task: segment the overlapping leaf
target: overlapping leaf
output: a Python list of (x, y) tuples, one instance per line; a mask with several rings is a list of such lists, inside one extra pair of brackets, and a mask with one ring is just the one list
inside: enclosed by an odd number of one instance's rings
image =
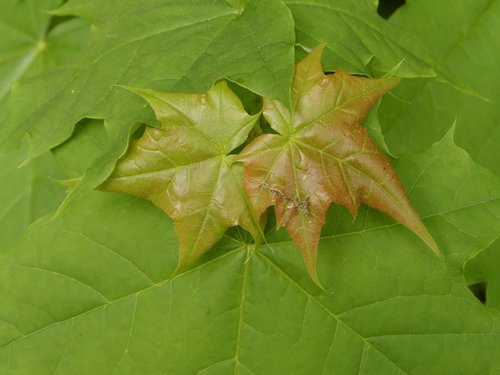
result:
[[(395, 97), (387, 96), (383, 99), (380, 112), (384, 132), (391, 149), (396, 155), (423, 150), (445, 134), (453, 120), (458, 118), (456, 130), (458, 144), (463, 147), (476, 159), (500, 175), (499, 151), (500, 133), (499, 121), (500, 115), (500, 90), (498, 89), (500, 56), (498, 52), (500, 48), (500, 2), (487, 0), (464, 0), (458, 8), (453, 0), (445, 0), (440, 2), (424, 1), (408, 2), (389, 19), (389, 23), (406, 29), (421, 40), (431, 49), (436, 61), (447, 67), (466, 84), (473, 87), (489, 100), (481, 100), (453, 89), (437, 80), (429, 79), (406, 80), (394, 91)], [(432, 22), (421, 22), (430, 15), (432, 15)]]
[(17, 168), (22, 161), (25, 150), (20, 149), (0, 156), (0, 252), (13, 244), (32, 222), (47, 214), (56, 208), (64, 198), (64, 188), (53, 181), (64, 177), (65, 175), (50, 153), (46, 153), (21, 168)]
[[(49, 223), (36, 222), (16, 246), (0, 254), (0, 373), (47, 374), (171, 374), (289, 374), (490, 374), (500, 367), (500, 319), (498, 314), (480, 304), (454, 272), (450, 273), (436, 257), (422, 251), (422, 243), (397, 223), (387, 223), (385, 216), (366, 208), (353, 223), (348, 212), (336, 209), (335, 220), (328, 222), (320, 242), (322, 249), (318, 265), (329, 293), (321, 292), (304, 276), (302, 262), (291, 240), (283, 233), (277, 232), (268, 238), (269, 243), (251, 256), (251, 244), (233, 239), (224, 243), (222, 255), (174, 277), (176, 240), (170, 220), (147, 201), (119, 194), (95, 192)], [(423, 153), (399, 159), (396, 169), (411, 189), (410, 197), (423, 212), (427, 226), (435, 233), (446, 259), (465, 259), (500, 234), (500, 181), (485, 169), (477, 166), (453, 141), (450, 135)]]
[(498, 238), (491, 246), (480, 253), (475, 257), (467, 262), (464, 268), (466, 279), (471, 288), (479, 298), (483, 298), (483, 302), (488, 306), (500, 310), (500, 274), (498, 271), (498, 266), (500, 263), (500, 238)]
[[(127, 109), (135, 105), (128, 94), (112, 89), (115, 84), (190, 92), (205, 92), (218, 79), (226, 77), (258, 93), (285, 100), (289, 95), (288, 89), (293, 69), (293, 20), (288, 9), (280, 0), (253, 0), (243, 3), (227, 2), (222, 0), (201, 3), (195, 0), (173, 2), (162, 0), (148, 1), (147, 6), (134, 0), (84, 1), (68, 1), (56, 14), (63, 16), (75, 16), (85, 18), (93, 23), (93, 40), (72, 62), (55, 70), (46, 71), (31, 80), (19, 83), (12, 92), (8, 106), (8, 113), (0, 131), (0, 147), (6, 147), (28, 133), (31, 143), (28, 157), (34, 157), (59, 144), (70, 136), (74, 125), (84, 117), (107, 119), (115, 114), (111, 113), (115, 100)], [(130, 116), (117, 124), (124, 133), (132, 120)], [(238, 46), (238, 54), (234, 52), (229, 46)], [(273, 28), (267, 26), (274, 22)]]
[(320, 43), (325, 44), (327, 48), (325, 52), (330, 57), (326, 66), (326, 70), (336, 70), (340, 68), (353, 72), (371, 75), (382, 72), (388, 72), (398, 65), (397, 74), (401, 77), (411, 77), (436, 76), (434, 69), (438, 68), (433, 62), (433, 58), (424, 44), (404, 29), (395, 27), (377, 15), (376, 2), (369, 0), (357, 0), (354, 7), (352, 0), (284, 0), (294, 16), (297, 41), (301, 45), (311, 48)]
[(5, 0), (0, 3), (0, 102), (8, 93), (11, 85), (17, 83), (20, 79), (38, 74), (47, 68), (56, 66), (68, 60), (85, 45), (89, 38), (90, 34), (88, 25), (80, 19), (68, 19), (54, 27), (51, 26), (52, 16), (46, 12), (62, 4), (62, 0), (31, 0), (22, 2), (14, 0)]
[(323, 74), (320, 59), (324, 47), (319, 46), (297, 66), (292, 87), (292, 107), (291, 112), (279, 101), (264, 99), (264, 115), (271, 125), (279, 134), (265, 134), (256, 139), (243, 150), (239, 158), (245, 165), (245, 188), (251, 198), (257, 214), (261, 215), (268, 207), (274, 205), (277, 218), (277, 225), (285, 227), (301, 249), (308, 271), (316, 282), (316, 258), (319, 236), (325, 220), (326, 211), (332, 202), (345, 205), (354, 216), (360, 204), (364, 203), (383, 211), (402, 223), (422, 238), (434, 252), (439, 253), (436, 245), (409, 201), (399, 180), (386, 158), (371, 141), (361, 123), (369, 109), (381, 95), (396, 85), (399, 80), (393, 78), (375, 79), (354, 77), (341, 70), (332, 76)]
[[(146, 201), (118, 194), (95, 192), (80, 201), (71, 201), (66, 212), (49, 222), (38, 221), (13, 248), (0, 250), (0, 373), (13, 374), (170, 374), (283, 373), (318, 374), (494, 374), (500, 367), (500, 323), (497, 312), (480, 304), (467, 289), (460, 274), (465, 260), (490, 247), (469, 264), (470, 282), (487, 282), (487, 306), (498, 306), (498, 239), (500, 232), (500, 181), (456, 146), (452, 133), (421, 154), (407, 154), (393, 163), (410, 196), (444, 254), (445, 264), (424, 251), (419, 238), (374, 210), (362, 207), (355, 221), (342, 208), (331, 209), (319, 243), (318, 272), (330, 293), (322, 293), (303, 275), (302, 262), (291, 239), (281, 230), (266, 237), (270, 245), (257, 250), (245, 240), (226, 237), (196, 269), (175, 276), (177, 239), (168, 218)], [(292, 22), (281, 0), (206, 2), (182, 0), (145, 2), (79, 0), (69, 1), (67, 11), (92, 22), (96, 41), (76, 74), (48, 74), (18, 86), (7, 116), (33, 135), (35, 155), (69, 135), (72, 124), (85, 115), (106, 117), (112, 143), (104, 146), (112, 150), (101, 163), (88, 186), (107, 177), (116, 158), (124, 152), (129, 125), (141, 108), (128, 106), (127, 95), (117, 90), (108, 95), (107, 87), (123, 72), (122, 84), (205, 91), (212, 83), (213, 74), (259, 80), (263, 71), (268, 72), (258, 92), (284, 91), (278, 82), (287, 76), (276, 61), (294, 44), (292, 31), (285, 47), (271, 37), (277, 29), (288, 30)], [(417, 144), (422, 148), (449, 128), (456, 113), (447, 107), (464, 109), (456, 131), (474, 155), (497, 169), (495, 90), (495, 50), (498, 1), (472, 0), (457, 8), (453, 2), (407, 2), (408, 14), (391, 19), (410, 31), (406, 34), (376, 18), (374, 1), (287, 0), (293, 14), (299, 43), (310, 46), (321, 40), (337, 58), (327, 61), (364, 73), (389, 69), (405, 57), (400, 74), (421, 76), (428, 68), (419, 52), (409, 59), (403, 47), (410, 33), (426, 39), (438, 60), (441, 52), (462, 67), (454, 73), (480, 82), (492, 102), (479, 107), (467, 96), (443, 95), (437, 84), (430, 91), (431, 106), (412, 105), (410, 116), (406, 106), (381, 106), (383, 120), (398, 115), (402, 131), (391, 128), (390, 141), (402, 150)], [(22, 196), (36, 177), (53, 164), (49, 155), (29, 168), (14, 170), (22, 155), (9, 155), (0, 171), (1, 191), (0, 232), (10, 234), (20, 229), (10, 215), (10, 197)], [(266, 182), (265, 191), (290, 209), (310, 213), (309, 194), (303, 199)], [(57, 161), (74, 152), (76, 161), (88, 162), (90, 149), (76, 137), (57, 151)], [(44, 209), (34, 211), (30, 191), (20, 200), (27, 213), (43, 214), (57, 196), (43, 193)], [(38, 14), (20, 12), (15, 25), (25, 31)], [(139, 29), (158, 30), (154, 20), (172, 27), (159, 36), (137, 34)], [(82, 173), (82, 164), (65, 162), (71, 177)], [(11, 4), (32, 6), (53, 1), (9, 0)], [(436, 43), (451, 36), (460, 36), (456, 43)], [(417, 105), (422, 96), (403, 96)], [(240, 71), (243, 60), (256, 59)], [(42, 105), (51, 96), (55, 107)], [(446, 116), (436, 116), (438, 110), (446, 110)], [(12, 241), (1, 238), (0, 247)], [(169, 58), (182, 63), (168, 65)], [(238, 164), (230, 164), (241, 175)], [(37, 46), (35, 38), (27, 44)]]
[(147, 90), (133, 89), (137, 93), (142, 95), (154, 109), (162, 128), (148, 128), (140, 139), (134, 142), (127, 153), (118, 163), (114, 172), (103, 185), (102, 189), (137, 195), (149, 199), (175, 220), (176, 231), (180, 239), (179, 267), (193, 262), (220, 239), (228, 227), (240, 225), (257, 238), (261, 236), (258, 222), (251, 210), (243, 189), (243, 168), (229, 153), (244, 142), (259, 115), (250, 116), (245, 112), (241, 103), (225, 82), (219, 82), (206, 94), (171, 94)]

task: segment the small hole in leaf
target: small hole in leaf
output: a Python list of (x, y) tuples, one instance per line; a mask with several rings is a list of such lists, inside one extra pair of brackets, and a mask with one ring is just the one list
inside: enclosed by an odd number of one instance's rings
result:
[(473, 284), (469, 285), (469, 288), (474, 295), (482, 304), (486, 304), (486, 290), (487, 284), (484, 282), (480, 282)]
[(380, 16), (386, 19), (388, 19), (395, 11), (406, 3), (406, 1), (404, 0), (379, 0), (379, 3), (377, 11)]

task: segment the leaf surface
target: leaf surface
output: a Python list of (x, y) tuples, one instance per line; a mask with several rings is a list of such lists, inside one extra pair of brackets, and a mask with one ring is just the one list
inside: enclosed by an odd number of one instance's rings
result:
[(109, 146), (108, 135), (103, 125), (103, 121), (88, 119), (84, 119), (76, 125), (75, 129), (71, 137), (66, 141), (51, 151), (57, 162), (65, 172), (68, 178), (78, 178), (83, 175), (87, 168), (92, 165), (95, 159), (100, 157), (108, 150)]
[(215, 244), (229, 227), (240, 225), (252, 234), (256, 239), (260, 238), (260, 230), (258, 222), (251, 210), (243, 189), (243, 168), (229, 153), (244, 142), (259, 116), (251, 116), (246, 113), (240, 101), (224, 82), (219, 82), (206, 94), (171, 94), (146, 90), (132, 89), (138, 94), (143, 96), (153, 108), (162, 128), (147, 128), (141, 138), (133, 143), (127, 153), (117, 164), (114, 172), (100, 188), (107, 190), (142, 196), (151, 201), (174, 219), (180, 243), (179, 266), (183, 267), (192, 263)]
[[(398, 10), (388, 21), (398, 27), (405, 27), (428, 46), (439, 63), (446, 67), (466, 84), (473, 87), (489, 100), (481, 100), (453, 89), (439, 80), (429, 79), (406, 80), (394, 91), (395, 97), (384, 96), (381, 107), (381, 123), (391, 150), (396, 154), (422, 151), (445, 134), (455, 119), (457, 119), (456, 132), (458, 144), (469, 152), (473, 158), (500, 175), (499, 151), (500, 133), (499, 121), (500, 115), (500, 90), (498, 89), (500, 56), (497, 52), (500, 48), (500, 20), (497, 16), (500, 12), (500, 5), (498, 1), (482, 0), (478, 1), (466, 0), (461, 7), (454, 6), (455, 2), (448, 0), (437, 2), (409, 2)], [(427, 18), (429, 22), (420, 22)]]
[(327, 210), (332, 202), (343, 205), (355, 216), (361, 203), (365, 203), (390, 215), (420, 236), (434, 252), (439, 253), (437, 246), (406, 196), (404, 190), (388, 160), (376, 147), (361, 124), (367, 112), (379, 97), (398, 83), (398, 79), (392, 78), (377, 79), (354, 77), (341, 70), (333, 75), (324, 75), (320, 60), (323, 47), (319, 46), (297, 66), (292, 87), (292, 107), (291, 111), (278, 101), (265, 99), (263, 113), (273, 129), (280, 134), (264, 134), (256, 139), (242, 151), (239, 158), (245, 165), (245, 187), (254, 205), (257, 215), (261, 215), (269, 206), (275, 206), (278, 227), (285, 226), (300, 248), (307, 268), (312, 277), (317, 281), (316, 270), (317, 246)]
[[(206, 92), (220, 73), (243, 79), (252, 90), (267, 96), (275, 89), (288, 98), (293, 69), (292, 48), (296, 40), (297, 57), (320, 40), (328, 46), (322, 60), (327, 71), (342, 67), (376, 77), (404, 59), (396, 76), (430, 76), (428, 60), (412, 35), (422, 39), (432, 52), (432, 61), (439, 61), (491, 99), (487, 104), (450, 90), (447, 84), (421, 79), (404, 80), (394, 91), (399, 106), (385, 106), (394, 97), (386, 94), (378, 111), (383, 131), (375, 141), (380, 148), (385, 135), (391, 150), (402, 155), (392, 163), (409, 196), (443, 254), (444, 263), (431, 254), (420, 239), (386, 215), (362, 205), (355, 220), (343, 205), (329, 208), (318, 244), (317, 272), (327, 292), (318, 289), (304, 271), (303, 259), (284, 228), (265, 235), (269, 245), (256, 247), (250, 235), (234, 227), (189, 270), (175, 274), (179, 242), (172, 222), (161, 210), (142, 198), (99, 191), (66, 201), (66, 210), (57, 217), (32, 223), (18, 242), (10, 246), (29, 222), (52, 209), (63, 195), (60, 188), (46, 177), (60, 177), (49, 153), (16, 170), (24, 152), (0, 155), (0, 374), (24, 375), (177, 374), (399, 374), (498, 374), (500, 367), (500, 329), (499, 294), (500, 179), (471, 160), (469, 154), (498, 172), (497, 122), (498, 30), (498, 1), (476, 0), (428, 2), (410, 1), (388, 21), (380, 20), (375, 14), (376, 0), (287, 0), (293, 19), (281, 1), (108, 0), (69, 0), (59, 14), (74, 14), (92, 24), (93, 44), (63, 69), (33, 77), (79, 43), (48, 44), (14, 88), (9, 105), (0, 100), (0, 114), (28, 131), (40, 153), (70, 136), (72, 124), (79, 123), (72, 137), (52, 152), (70, 177), (80, 176), (94, 156), (100, 155), (78, 192), (89, 191), (109, 176), (117, 159), (125, 153), (134, 122), (153, 124), (154, 113), (140, 96), (111, 86), (119, 75), (121, 84), (171, 91)], [(39, 11), (52, 0), (0, 0), (0, 46), (15, 39), (29, 50), (48, 34), (66, 36), (63, 29), (79, 18), (40, 30), (61, 20)], [(481, 304), (465, 285), (486, 282), (486, 304)], [(79, 121), (83, 117), (104, 118), (104, 129), (91, 120)], [(13, 125), (0, 119), (0, 134)], [(445, 134), (459, 112), (456, 129)], [(376, 116), (370, 120), (376, 135)], [(424, 82), (423, 95), (416, 93)]]
[(341, 67), (347, 71), (369, 75), (390, 71), (399, 64), (396, 74), (402, 77), (410, 77), (435, 76), (433, 58), (424, 44), (407, 32), (404, 27), (397, 27), (387, 22), (377, 15), (376, 8), (376, 3), (370, 0), (358, 0), (354, 8), (350, 0), (339, 0), (334, 2), (327, 0), (285, 0), (294, 17), (297, 41), (301, 45), (308, 48), (321, 44), (326, 45), (325, 56), (325, 67), (327, 71), (335, 71)]
[(18, 1), (14, 0), (5, 0), (0, 3), (0, 61), (0, 100), (3, 100), (10, 90), (10, 86), (24, 78), (36, 75), (48, 68), (59, 65), (68, 60), (85, 45), (89, 38), (89, 28), (86, 23), (78, 19), (67, 20), (52, 28), (50, 24), (54, 17), (47, 12), (61, 5), (61, 0)]
[(54, 180), (64, 178), (65, 174), (57, 164), (50, 152), (48, 152), (33, 160), (28, 165), (18, 168), (23, 159), (25, 149), (19, 149), (0, 155), (0, 251), (9, 248), (24, 232), (31, 223), (55, 209), (64, 198), (64, 188), (54, 182)]
[[(198, 267), (172, 277), (176, 264), (177, 239), (171, 222), (161, 211), (145, 200), (120, 194), (94, 192), (52, 221), (34, 223), (16, 246), (0, 254), (0, 373), (24, 374), (133, 374), (158, 373), (190, 374), (279, 373), (316, 374), (440, 374), (444, 373), (487, 374), (500, 367), (500, 321), (498, 313), (481, 305), (466, 288), (463, 278), (454, 268), (451, 272), (402, 226), (374, 210), (362, 208), (354, 223), (347, 210), (332, 209), (321, 238), (318, 268), (328, 292), (320, 291), (304, 273), (302, 261), (291, 239), (282, 231), (275, 232), (258, 251), (244, 241), (227, 237), (213, 249), (219, 256), (203, 259)], [(487, 170), (476, 165), (463, 150), (457, 147), (451, 134), (424, 152), (399, 159), (394, 168), (410, 188), (410, 194), (432, 233), (439, 233), (437, 240), (448, 264), (461, 263), (500, 235), (500, 181)]]
[(487, 306), (500, 310), (500, 276), (498, 270), (498, 266), (500, 263), (500, 240), (496, 238), (496, 241), (492, 243), (490, 247), (481, 252), (475, 257), (471, 259), (465, 264), (464, 271), (465, 277), (470, 289), (475, 292), (476, 296), (479, 298), (484, 298), (483, 303)]
[[(0, 131), (0, 146), (5, 147), (28, 134), (32, 145), (28, 157), (33, 157), (59, 144), (70, 136), (74, 125), (84, 117), (108, 119), (117, 116), (112, 113), (115, 100), (132, 111), (138, 111), (141, 103), (130, 98), (130, 94), (114, 88), (115, 84), (182, 92), (206, 92), (217, 80), (225, 77), (260, 94), (287, 101), (293, 68), (293, 21), (289, 11), (279, 0), (251, 0), (237, 7), (223, 0), (201, 3), (195, 0), (173, 2), (162, 0), (149, 1), (147, 7), (133, 0), (112, 0), (103, 5), (100, 0), (82, 1), (70, 1), (57, 11), (58, 16), (81, 16), (94, 23), (92, 42), (71, 61), (55, 70), (48, 70), (34, 78), (17, 84), (8, 102), (8, 114)], [(132, 118), (128, 112), (128, 123), (110, 121), (111, 125), (119, 127), (109, 133), (127, 133)], [(227, 46), (238, 46), (237, 53)]]

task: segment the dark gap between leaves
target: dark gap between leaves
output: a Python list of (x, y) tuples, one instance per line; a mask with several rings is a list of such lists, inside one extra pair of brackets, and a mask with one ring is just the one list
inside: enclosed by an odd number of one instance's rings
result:
[(406, 3), (406, 1), (404, 0), (379, 0), (379, 4), (377, 10), (378, 14), (385, 19), (388, 19), (395, 11)]
[(146, 125), (145, 124), (141, 124), (131, 135), (131, 140), (136, 140), (140, 138), (141, 138), (144, 133), (146, 129)]
[[(47, 34), (54, 29), (54, 28), (59, 25), (76, 17), (72, 16), (62, 16), (52, 15), (51, 18), (47, 31)], [(63, 6), (69, 0), (63, 0), (60, 4), (58, 8)]]
[[(259, 113), (262, 109), (263, 102), (262, 97), (232, 81), (227, 81), (229, 87), (238, 97), (242, 103), (246, 112), (251, 115)], [(249, 135), (248, 139), (240, 146), (230, 152), (230, 154), (236, 155), (254, 139), (263, 133), (278, 134), (274, 129), (273, 130), (263, 116), (261, 116)]]
[(227, 81), (229, 87), (238, 97), (241, 101), (246, 111), (251, 115), (258, 113), (262, 108), (262, 98), (258, 95), (234, 82), (230, 81)]
[(47, 34), (49, 33), (55, 28), (59, 25), (72, 19), (76, 17), (73, 16), (52, 16), (48, 27)]
[(76, 123), (70, 136), (63, 142), (53, 148), (52, 150), (56, 150), (64, 148), (64, 147), (81, 133), (84, 132), (85, 128), (90, 127), (94, 127), (98, 126), (100, 127), (104, 127), (102, 120), (97, 120), (101, 123), (97, 123), (95, 119), (87, 118), (83, 118)]
[(484, 282), (480, 282), (478, 283), (472, 284), (468, 286), (471, 291), (474, 295), (482, 304), (486, 304), (486, 292), (487, 284)]

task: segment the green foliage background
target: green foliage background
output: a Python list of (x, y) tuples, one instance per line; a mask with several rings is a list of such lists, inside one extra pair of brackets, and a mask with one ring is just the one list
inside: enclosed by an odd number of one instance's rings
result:
[[(500, 284), (498, 280), (500, 220), (500, 131), (499, 124), (500, 2), (492, 0), (410, 0), (387, 21), (377, 15), (375, 1), (321, 0), (134, 1), (58, 0), (4, 0), (0, 8), (0, 374), (393, 374), (500, 374)], [(115, 84), (178, 92), (205, 92), (221, 77), (232, 81), (250, 109), (256, 94), (287, 102), (295, 61), (320, 42), (327, 45), (323, 62), (328, 71), (341, 67), (351, 72), (380, 77), (388, 72), (405, 78), (391, 96), (387, 94), (369, 119), (380, 147), (384, 141), (395, 158), (394, 165), (410, 197), (445, 256), (444, 262), (436, 258), (416, 236), (378, 212), (364, 208), (354, 221), (342, 207), (332, 207), (320, 242), (318, 273), (327, 290), (321, 292), (308, 277), (298, 251), (284, 231), (269, 231), (268, 245), (256, 249), (245, 233), (233, 228), (216, 247), (188, 271), (172, 277), (177, 261), (177, 242), (170, 220), (149, 202), (125, 195), (91, 191), (108, 176), (139, 122), (155, 125), (154, 115), (145, 103)], [(486, 283), (486, 305), (481, 304), (466, 286), (471, 283)], [(83, 176), (79, 185), (69, 193), (53, 180)]]

